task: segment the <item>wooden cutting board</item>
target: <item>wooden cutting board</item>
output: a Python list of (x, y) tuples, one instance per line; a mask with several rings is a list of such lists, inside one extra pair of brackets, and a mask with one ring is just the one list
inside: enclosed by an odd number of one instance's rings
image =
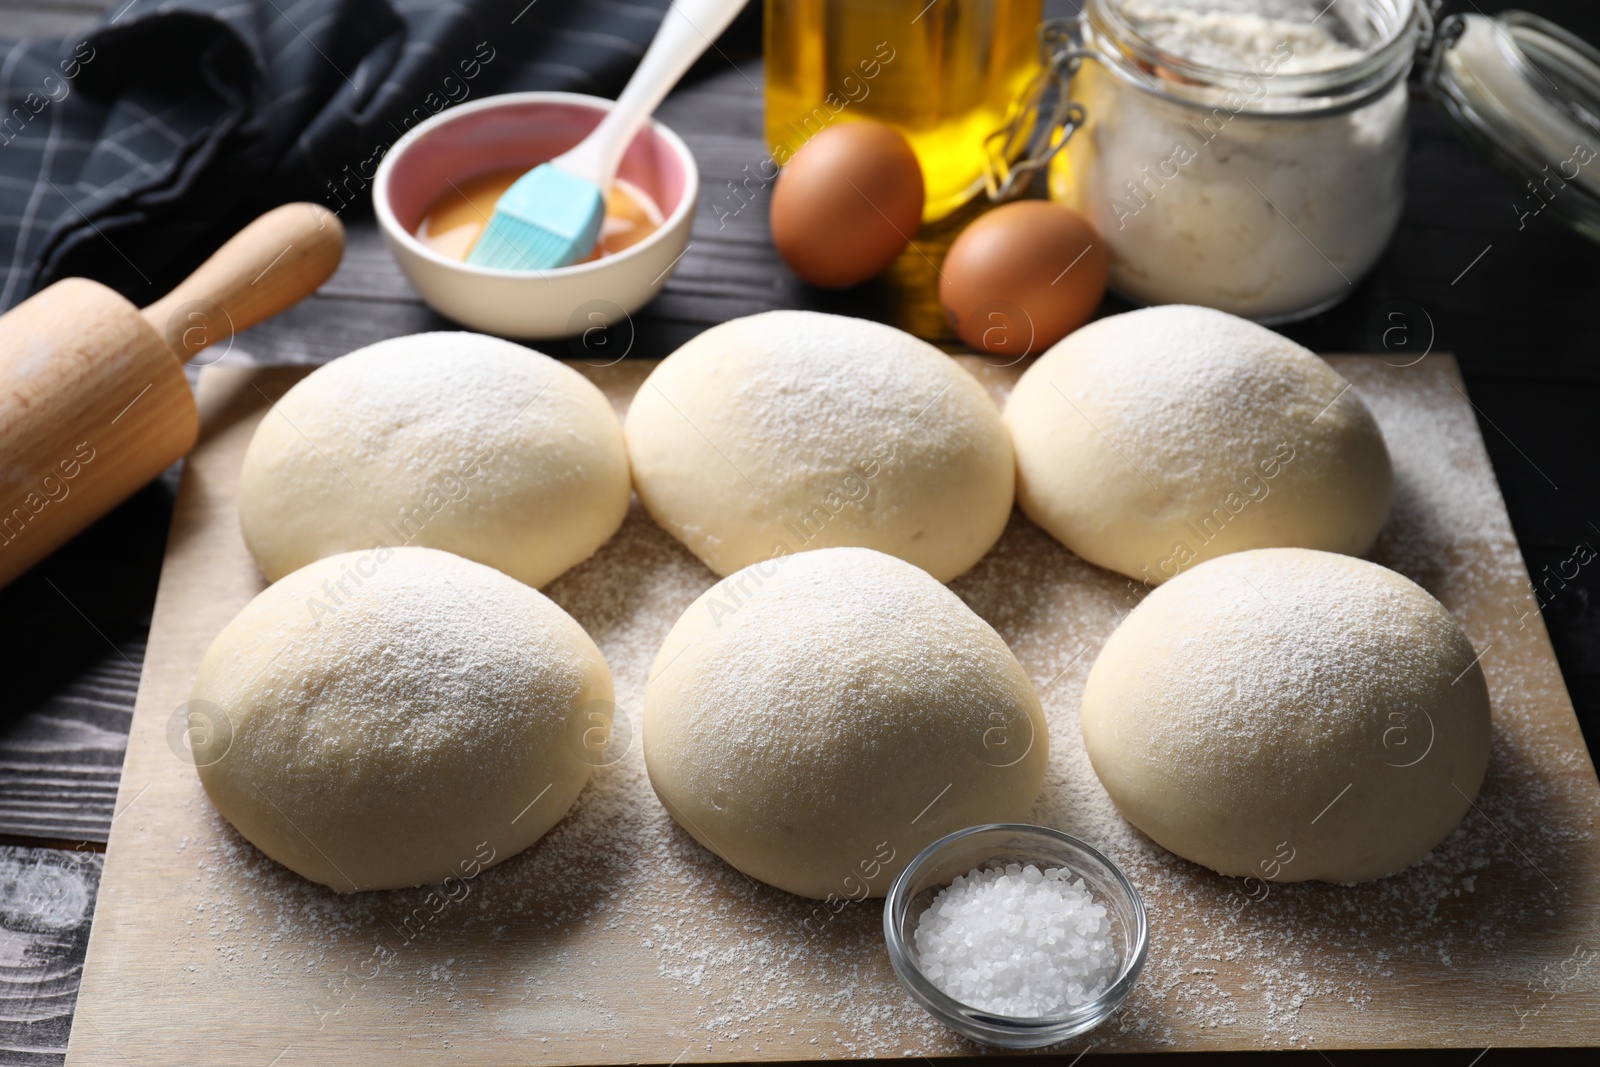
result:
[[(533, 849), (483, 873), (446, 898), (428, 889), (339, 896), (262, 858), (214, 813), (169, 732), (201, 654), (218, 631), (263, 585), (241, 541), (234, 502), (241, 457), (257, 420), (307, 368), (212, 367), (201, 376), (202, 441), (188, 460), (175, 512), (68, 1057), (69, 1064), (355, 1064), (676, 1062), (963, 1054), (977, 1048), (933, 1023), (899, 990), (882, 949), (879, 902), (850, 903), (835, 915), (741, 876), (677, 830), (650, 792), (636, 733), (623, 758), (598, 772), (565, 820)], [(1161, 851), (1121, 822), (1087, 767), (1076, 728), (1077, 699), (1092, 656), (1134, 598), (1127, 581), (1082, 563), (1018, 515), (990, 556), (952, 587), (1008, 639), (1040, 691), (1052, 726), (1051, 770), (1035, 818), (1091, 841), (1120, 860), (1147, 898), (1153, 927), (1150, 959), (1140, 985), (1116, 1018), (1063, 1051), (1239, 1050), (1278, 1047), (1462, 1047), (1600, 1044), (1600, 793), (1458, 372), (1447, 356), (1399, 368), (1372, 357), (1334, 357), (1382, 423), (1397, 469), (1396, 511), (1372, 556), (1424, 584), (1462, 620), (1479, 651), (1494, 703), (1494, 749), (1488, 782), (1460, 829), (1419, 866), (1366, 886), (1275, 885), (1266, 900)], [(667, 627), (714, 578), (635, 506), (618, 537), (547, 591), (594, 634), (617, 676), (619, 708), (636, 722), (646, 668)], [(622, 410), (652, 363), (579, 368)], [(1001, 400), (1018, 373), (967, 357), (964, 362)]]

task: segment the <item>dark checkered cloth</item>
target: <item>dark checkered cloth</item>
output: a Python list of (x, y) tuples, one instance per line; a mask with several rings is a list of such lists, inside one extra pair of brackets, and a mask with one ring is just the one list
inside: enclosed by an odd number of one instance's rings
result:
[(668, 0), (158, 0), (118, 0), (92, 32), (64, 41), (0, 42), (0, 311), (59, 277), (78, 274), (100, 279), (141, 305), (157, 298), (250, 217), (278, 203), (311, 198), (337, 210), (366, 211), (364, 185), (376, 160), (405, 130), (451, 104), (509, 90), (548, 89), (614, 96), (653, 36)]

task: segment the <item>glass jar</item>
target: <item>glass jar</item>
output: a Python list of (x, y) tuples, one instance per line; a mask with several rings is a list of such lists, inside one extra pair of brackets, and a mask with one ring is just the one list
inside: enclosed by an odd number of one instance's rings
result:
[(984, 187), (984, 137), (1007, 121), (1014, 102), (1023, 97), (1041, 65), (1036, 31), (1043, 13), (1041, 0), (765, 0), (764, 49), (766, 75), (765, 129), (774, 162), (781, 166), (813, 135), (834, 122), (866, 117), (893, 125), (907, 137), (921, 164), (926, 187), (924, 220), (944, 218)]
[(1383, 253), (1398, 223), (1403, 200), (1407, 137), (1407, 79), (1422, 24), (1414, 0), (1347, 0), (1309, 5), (1301, 21), (1263, 19), (1258, 12), (1291, 11), (1294, 0), (1211, 0), (1154, 6), (1150, 0), (1088, 0), (1078, 26), (1079, 48), (1069, 91), (1086, 116), (1049, 167), (1050, 196), (1085, 215), (1109, 244), (1111, 287), (1133, 302), (1203, 304), (1268, 324), (1316, 314), (1343, 299)]
[(1519, 185), (1511, 206), (1521, 230), (1546, 209), (1592, 240), (1600, 241), (1600, 51), (1558, 26), (1526, 12), (1507, 11), (1492, 17), (1472, 13), (1451, 15), (1441, 22), (1426, 81), (1430, 92), (1465, 139)]

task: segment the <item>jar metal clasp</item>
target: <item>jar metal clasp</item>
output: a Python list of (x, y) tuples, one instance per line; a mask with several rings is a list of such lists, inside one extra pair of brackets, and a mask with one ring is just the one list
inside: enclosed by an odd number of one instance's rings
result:
[[(1023, 191), (1035, 172), (1046, 167), (1088, 117), (1082, 105), (1072, 100), (1069, 91), (1071, 79), (1085, 59), (1100, 58), (1096, 52), (1081, 45), (1077, 32), (1081, 24), (1075, 19), (1050, 19), (1041, 23), (1038, 32), (1044, 65), (1019, 99), (1012, 104), (1005, 125), (985, 137), (985, 186), (990, 201), (1008, 200)], [(1041, 128), (1039, 121), (1053, 90), (1054, 98), (1047, 120)]]

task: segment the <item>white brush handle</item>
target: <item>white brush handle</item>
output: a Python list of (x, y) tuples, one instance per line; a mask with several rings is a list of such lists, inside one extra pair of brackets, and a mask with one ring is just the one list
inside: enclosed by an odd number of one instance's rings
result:
[(601, 123), (579, 144), (550, 162), (561, 169), (593, 183), (604, 192), (611, 187), (622, 156), (643, 124), (690, 66), (705, 52), (745, 5), (745, 0), (676, 0), (665, 14), (656, 35), (625, 89)]

